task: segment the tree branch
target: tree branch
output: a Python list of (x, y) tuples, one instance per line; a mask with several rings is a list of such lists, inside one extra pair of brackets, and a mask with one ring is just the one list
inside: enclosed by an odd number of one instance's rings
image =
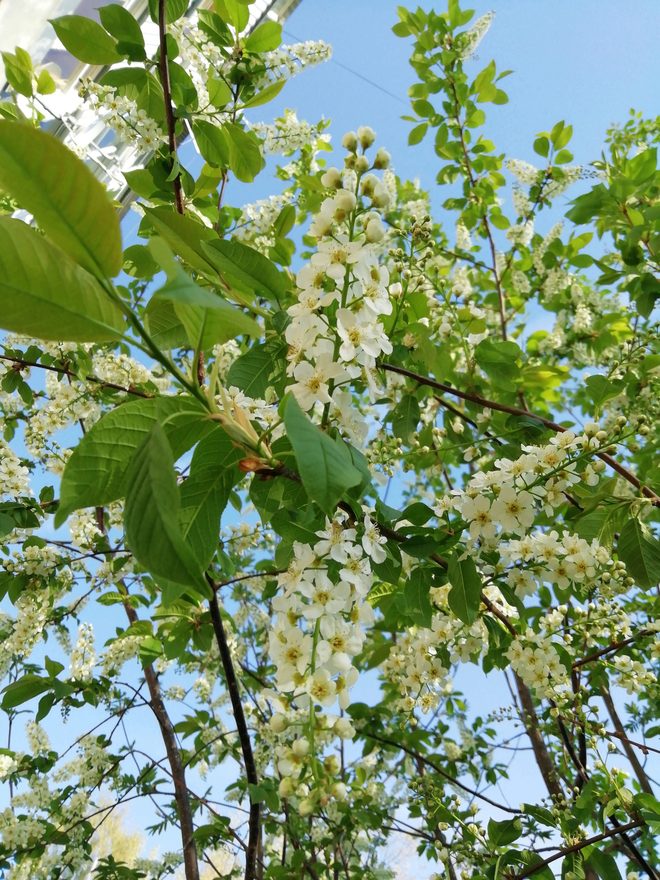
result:
[[(377, 366), (384, 370), (408, 377), (419, 384), (439, 390), (443, 392), (492, 410), (535, 419), (547, 427), (558, 432), (565, 432), (567, 429), (551, 420), (520, 407), (511, 406), (490, 400), (472, 392), (466, 392), (401, 367), (379, 361)], [(595, 455), (605, 462), (645, 496), (650, 499), (655, 506), (660, 506), (660, 497), (649, 488), (643, 485), (637, 476), (607, 453), (595, 451)]]
[(617, 711), (609, 689), (605, 685), (601, 689), (601, 695), (606, 708), (610, 716), (618, 738), (622, 742), (622, 747), (631, 766), (642, 790), (648, 794), (653, 795), (654, 793), (648, 777), (632, 745), (628, 740), (625, 734), (625, 729)]
[[(168, 62), (166, 35), (166, 0), (158, 0), (159, 57), (158, 66), (164, 97), (164, 105), (171, 165), (171, 169), (174, 169), (177, 159), (177, 148), (175, 128), (175, 119), (173, 110)], [(180, 173), (178, 169), (173, 181), (176, 210), (180, 214), (184, 214), (183, 192)]]
[[(217, 599), (217, 586), (209, 580), (213, 590), (213, 596), (209, 602), (212, 624), (224, 671), (241, 747), (248, 786), (259, 784), (250, 737), (241, 700), (240, 690), (227, 640)], [(257, 859), (261, 830), (260, 803), (254, 800), (252, 793), (248, 787), (250, 805), (248, 825), (248, 842), (246, 851), (245, 880), (257, 880)]]
[(522, 880), (535, 874), (555, 861), (571, 853), (579, 851), (593, 844), (626, 831), (645, 825), (642, 820), (636, 820), (628, 823), (617, 828), (608, 830), (571, 846), (562, 848), (552, 856), (526, 869), (521, 873), (516, 874), (514, 880)]

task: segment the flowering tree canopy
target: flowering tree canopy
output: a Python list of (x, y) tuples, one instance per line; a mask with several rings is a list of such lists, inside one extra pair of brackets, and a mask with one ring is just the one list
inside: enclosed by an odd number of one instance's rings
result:
[[(218, 0), (189, 16), (186, 0), (149, 0), (160, 47), (148, 55), (140, 24), (119, 4), (100, 8), (100, 23), (73, 15), (53, 22), (65, 49), (101, 73), (82, 84), (80, 101), (144, 160), (123, 174), (141, 216), (138, 240), (122, 241), (119, 205), (87, 166), (85, 145), (67, 147), (44, 129), (39, 96), (58, 85), (21, 50), (3, 56), (14, 96), (0, 105), (0, 359), (2, 428), (0, 472), (1, 710), (8, 733), (0, 760), (6, 795), (0, 814), (0, 864), (7, 880), (239, 877), (327, 880), (394, 877), (387, 845), (405, 834), (438, 877), (482, 880), (659, 878), (658, 724), (659, 486), (655, 424), (660, 359), (653, 309), (659, 290), (658, 123), (635, 116), (608, 133), (603, 157), (588, 168), (571, 165), (571, 125), (561, 121), (532, 139), (538, 165), (503, 156), (486, 133), (486, 109), (508, 99), (494, 61), (482, 68), (473, 55), (490, 23), (449, 0), (446, 12), (401, 11), (393, 32), (411, 44), (412, 145), (433, 137), (444, 212), (434, 220), (427, 192), (394, 174), (391, 157), (368, 126), (346, 134), (332, 156), (325, 122), (301, 122), (292, 110), (270, 125), (252, 119), (291, 76), (330, 55), (325, 43), (281, 44), (281, 26), (268, 19), (251, 28), (246, 0)], [(98, 849), (99, 828), (122, 806), (156, 837), (161, 854), (150, 858)], [(281, 155), (280, 193), (240, 208), (229, 206), (233, 181), (253, 182), (269, 154)], [(552, 203), (580, 178), (581, 191), (560, 223)], [(202, 158), (186, 168), (181, 144), (188, 138)]]

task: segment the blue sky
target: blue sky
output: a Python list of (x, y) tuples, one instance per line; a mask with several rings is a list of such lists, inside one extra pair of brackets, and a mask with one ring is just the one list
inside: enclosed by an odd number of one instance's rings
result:
[[(469, 5), (479, 15), (493, 10), (496, 17), (472, 64), (475, 74), (494, 57), (500, 70), (510, 69), (514, 72), (502, 83), (511, 100), (506, 106), (487, 105), (488, 131), (498, 148), (517, 158), (533, 160), (532, 143), (535, 134), (562, 118), (574, 125), (575, 162), (586, 163), (598, 157), (607, 125), (625, 120), (631, 106), (648, 114), (657, 113), (660, 57), (657, 51), (660, 5), (656, 0), (551, 0), (477, 0)], [(397, 20), (397, 3), (392, 0), (303, 0), (285, 24), (285, 41), (321, 38), (333, 44), (334, 61), (305, 72), (289, 83), (275, 102), (262, 109), (276, 116), (287, 106), (312, 123), (322, 116), (330, 118), (335, 143), (345, 131), (367, 123), (377, 131), (378, 143), (390, 150), (398, 174), (418, 178), (431, 188), (437, 167), (430, 140), (415, 149), (406, 148), (410, 125), (399, 117), (408, 112), (407, 89), (415, 76), (407, 61), (412, 40), (395, 37), (390, 28)], [(374, 81), (380, 88), (361, 80), (358, 74)], [(442, 11), (446, 4), (438, 2), (434, 8)]]

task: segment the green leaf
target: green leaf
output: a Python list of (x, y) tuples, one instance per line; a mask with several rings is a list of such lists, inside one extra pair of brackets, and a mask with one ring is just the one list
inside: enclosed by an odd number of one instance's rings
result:
[(41, 677), (33, 674), (28, 674), (6, 686), (3, 691), (2, 708), (5, 711), (12, 709), (28, 701), (38, 695), (51, 689), (52, 683), (51, 679)]
[[(176, 21), (186, 13), (191, 0), (167, 0), (165, 7), (165, 15), (166, 23), (170, 24)], [(158, 0), (149, 0), (149, 8), (150, 16), (154, 22), (158, 23), (158, 11), (159, 7)]]
[(273, 231), (276, 237), (279, 238), (286, 236), (292, 229), (295, 223), (296, 217), (296, 209), (294, 205), (289, 204), (284, 206), (273, 224)]
[(119, 4), (113, 3), (99, 8), (99, 17), (104, 28), (120, 42), (135, 45), (144, 48), (144, 38), (139, 23), (127, 9)]
[(230, 149), (228, 140), (222, 128), (205, 120), (196, 120), (192, 126), (193, 135), (200, 153), (209, 164), (221, 168), (227, 168), (229, 164)]
[(174, 466), (174, 456), (162, 427), (156, 421), (132, 459), (127, 475), (128, 488), (125, 505), (125, 522), (126, 542), (139, 563), (154, 575), (184, 586), (205, 588), (202, 561), (196, 559), (192, 549), (186, 544), (178, 522), (180, 502)]
[(106, 414), (87, 432), (73, 452), (65, 468), (60, 489), (60, 503), (55, 519), (56, 526), (61, 525), (72, 511), (80, 508), (105, 505), (126, 495), (129, 485), (127, 469), (135, 452), (145, 440), (154, 423), (158, 422), (165, 431), (175, 459), (181, 455), (213, 428), (213, 424), (205, 416), (206, 410), (192, 397), (180, 396), (133, 400), (120, 406)]
[(522, 355), (522, 351), (516, 343), (509, 341), (494, 341), (486, 338), (475, 347), (475, 357), (478, 364), (487, 374), (493, 380), (509, 387), (520, 374), (520, 369), (518, 362)]
[(549, 155), (550, 145), (548, 137), (544, 135), (541, 135), (534, 140), (533, 147), (534, 151), (539, 155), (545, 158)]
[(110, 65), (122, 59), (117, 50), (115, 40), (95, 21), (87, 17), (76, 15), (66, 15), (50, 21), (59, 39), (67, 51), (84, 63), (95, 65)]
[(120, 338), (124, 328), (124, 320), (121, 312), (95, 278), (67, 257), (62, 251), (25, 223), (6, 217), (0, 217), (0, 326), (4, 329), (42, 339), (84, 342), (99, 342)]
[(449, 558), (448, 577), (452, 587), (448, 595), (448, 603), (450, 608), (459, 619), (467, 625), (471, 625), (477, 618), (480, 605), (482, 586), (482, 582), (473, 560), (469, 558), (459, 561), (455, 556)]
[(599, 406), (606, 401), (619, 395), (625, 386), (624, 380), (610, 380), (606, 377), (601, 375), (594, 375), (586, 378), (585, 383), (589, 396), (595, 405)]
[(633, 518), (628, 521), (621, 530), (617, 546), (619, 559), (624, 562), (631, 577), (635, 578), (639, 586), (649, 588), (655, 586), (660, 580), (660, 542), (651, 532), (646, 525)]
[(39, 94), (53, 94), (57, 89), (55, 81), (47, 69), (44, 68), (40, 70), (37, 76), (36, 89)]
[(248, 100), (243, 103), (243, 108), (252, 108), (264, 105), (274, 99), (282, 90), (286, 83), (286, 79), (279, 79), (269, 84), (260, 90)]
[(335, 441), (310, 421), (292, 395), (288, 395), (284, 403), (283, 414), (286, 431), (295, 455), (301, 480), (310, 498), (317, 502), (324, 512), (331, 516), (344, 492), (362, 481), (362, 475), (353, 465), (348, 451), (342, 441)]
[(241, 335), (261, 336), (261, 329), (255, 321), (236, 307), (227, 303), (218, 295), (197, 285), (183, 270), (178, 269), (175, 276), (154, 294), (154, 300), (168, 300), (173, 303), (176, 315), (185, 329), (191, 347), (206, 349), (218, 343), (222, 343)]
[(103, 185), (77, 156), (53, 136), (24, 124), (2, 120), (0, 124), (0, 187), (32, 215), (43, 231), (75, 260), (96, 275), (111, 277), (119, 273), (122, 265), (122, 247), (118, 215)]
[(229, 86), (225, 80), (218, 77), (209, 77), (207, 84), (207, 89), (209, 94), (209, 98), (212, 104), (217, 108), (221, 108), (227, 105), (233, 98), (232, 92)]
[(621, 874), (616, 863), (616, 861), (612, 855), (602, 850), (592, 850), (589, 854), (586, 860), (586, 865), (596, 872), (600, 880), (622, 880)]
[(213, 0), (213, 4), (223, 21), (233, 26), (238, 33), (242, 32), (248, 24), (249, 18), (249, 10), (247, 5), (241, 0)]
[(517, 817), (509, 820), (497, 821), (490, 819), (488, 823), (488, 836), (489, 842), (496, 846), (502, 846), (507, 845), (518, 839), (522, 833), (522, 824), (520, 818)]
[(247, 52), (258, 53), (270, 51), (278, 48), (281, 43), (282, 37), (282, 25), (278, 22), (267, 20), (255, 28), (247, 37), (244, 43), (244, 47)]
[(205, 255), (203, 248), (203, 242), (217, 240), (217, 233), (187, 215), (180, 215), (172, 209), (165, 207), (152, 207), (144, 206), (146, 216), (161, 237), (165, 240), (172, 250), (194, 269), (205, 274), (215, 274), (215, 268), (213, 264)]
[(418, 401), (415, 395), (405, 394), (391, 413), (391, 422), (394, 435), (402, 440), (407, 441), (416, 430), (420, 419), (420, 410)]
[(201, 440), (195, 449), (192, 459), (189, 476), (181, 486), (181, 508), (179, 518), (183, 536), (204, 568), (210, 563), (219, 542), (220, 517), (226, 506), (233, 487), (243, 476), (236, 466), (242, 455), (222, 429), (218, 427)]
[(33, 76), (34, 74), (31, 57), (25, 50), (17, 47), (15, 53), (5, 52), (1, 53), (5, 71), (5, 76), (8, 83), (15, 91), (27, 97), (31, 97), (33, 93)]
[(261, 151), (261, 141), (254, 132), (245, 130), (235, 123), (225, 123), (222, 127), (222, 131), (226, 135), (229, 153), (228, 160), (229, 167), (239, 181), (251, 183), (266, 164)]
[[(236, 386), (251, 398), (263, 398), (273, 373), (276, 369), (278, 352), (271, 342), (256, 344), (244, 354), (238, 357), (232, 364), (227, 375), (227, 386)], [(285, 348), (278, 343), (279, 353), (282, 354)]]
[(402, 604), (406, 614), (415, 625), (426, 627), (430, 627), (433, 614), (433, 608), (430, 601), (429, 593), (431, 582), (427, 569), (413, 569), (403, 585)]
[(161, 348), (168, 351), (177, 348), (185, 348), (189, 347), (188, 335), (175, 310), (174, 303), (170, 300), (152, 297), (145, 310), (145, 322), (149, 333), (155, 343)]
[(424, 122), (415, 126), (410, 132), (408, 136), (408, 145), (415, 145), (421, 142), (426, 134), (429, 126), (428, 123)]
[(201, 243), (201, 248), (206, 257), (216, 270), (239, 290), (248, 293), (254, 293), (272, 301), (276, 300), (285, 293), (289, 286), (288, 278), (278, 270), (273, 262), (250, 246), (238, 242), (224, 239)]

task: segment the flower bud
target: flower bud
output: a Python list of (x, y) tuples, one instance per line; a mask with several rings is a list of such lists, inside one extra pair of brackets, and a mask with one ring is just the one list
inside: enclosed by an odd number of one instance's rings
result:
[(295, 792), (295, 782), (289, 777), (285, 777), (279, 782), (278, 790), (280, 797), (284, 798), (288, 798), (292, 796)]
[(356, 158), (355, 163), (355, 170), (359, 173), (364, 173), (369, 169), (370, 165), (369, 161), (365, 155), (361, 155)]
[(281, 713), (275, 713), (271, 718), (269, 722), (269, 726), (271, 730), (275, 733), (282, 733), (288, 726), (288, 721), (285, 715)]
[(374, 142), (376, 138), (376, 135), (372, 128), (368, 126), (360, 126), (357, 131), (357, 137), (359, 140), (361, 147), (365, 150), (369, 148)]
[(370, 218), (366, 225), (365, 230), (367, 241), (374, 243), (382, 240), (385, 234), (385, 230), (379, 217), (375, 216)]
[(352, 153), (356, 152), (358, 144), (358, 140), (357, 136), (355, 132), (350, 131), (345, 133), (342, 139), (342, 146), (347, 150)]
[(341, 174), (340, 170), (334, 167), (329, 167), (324, 173), (321, 178), (321, 183), (328, 188), (339, 188), (341, 185)]
[(348, 794), (348, 790), (346, 785), (342, 782), (336, 782), (331, 786), (330, 791), (331, 796), (337, 800), (342, 801), (346, 800)]
[(388, 151), (382, 148), (379, 148), (375, 156), (374, 160), (373, 167), (377, 169), (387, 169), (389, 166), (391, 161), (391, 157)]

